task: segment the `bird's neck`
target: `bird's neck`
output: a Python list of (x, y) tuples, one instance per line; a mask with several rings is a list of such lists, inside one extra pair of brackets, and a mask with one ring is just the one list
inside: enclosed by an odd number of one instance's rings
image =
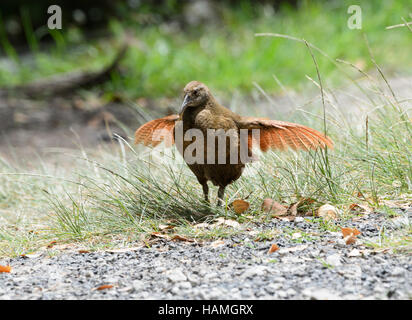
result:
[(182, 120), (184, 121), (193, 120), (199, 112), (205, 109), (213, 109), (217, 103), (214, 97), (210, 96), (205, 102), (199, 105), (194, 107), (190, 107), (186, 108), (186, 109), (182, 115)]

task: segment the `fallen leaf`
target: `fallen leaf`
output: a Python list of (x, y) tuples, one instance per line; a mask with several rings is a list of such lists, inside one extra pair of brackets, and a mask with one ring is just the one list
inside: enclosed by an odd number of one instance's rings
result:
[(322, 218), (327, 221), (334, 220), (336, 220), (338, 216), (338, 209), (333, 206), (329, 204), (325, 204), (320, 207), (319, 208), (316, 213), (317, 216)]
[(104, 285), (97, 287), (96, 290), (103, 290), (113, 288), (113, 285)]
[(270, 254), (278, 250), (279, 250), (279, 248), (277, 244), (272, 244), (267, 253)]
[(114, 253), (123, 253), (127, 252), (136, 251), (142, 248), (140, 247), (130, 247), (126, 248), (122, 248), (114, 249), (107, 250), (107, 252)]
[(153, 237), (168, 239), (170, 239), (170, 237), (168, 235), (162, 234), (159, 232), (152, 232), (150, 235)]
[(174, 235), (172, 238), (172, 240), (184, 241), (189, 242), (194, 242), (194, 240), (189, 238), (187, 238), (183, 236), (176, 234), (178, 235)]
[(241, 214), (249, 209), (250, 205), (247, 201), (239, 199), (235, 200), (234, 200), (232, 204), (233, 206), (234, 211), (238, 214)]
[(312, 198), (302, 198), (297, 202), (290, 205), (288, 209), (289, 214), (294, 215), (308, 215), (308, 212), (311, 216), (312, 215), (312, 211), (311, 213), (310, 206), (315, 203), (316, 203), (316, 200)]
[(344, 240), (347, 245), (355, 243), (357, 239), (356, 236), (360, 234), (361, 234), (361, 232), (355, 228), (354, 229), (350, 228), (341, 228), (342, 233)]
[(373, 249), (370, 253), (374, 254), (383, 253), (389, 253), (387, 252), (391, 253), (392, 251), (392, 249), (388, 248), (377, 248)]
[(298, 246), (285, 248), (281, 248), (279, 251), (279, 253), (287, 253), (301, 251), (306, 250), (304, 249), (308, 248), (308, 245), (300, 245)]
[(172, 225), (167, 225), (159, 224), (159, 230), (163, 231), (166, 230), (172, 229), (175, 227)]
[(222, 224), (238, 229), (236, 228), (240, 228), (240, 224), (236, 221), (229, 219), (224, 219), (223, 217), (219, 217), (221, 218), (216, 219), (217, 222), (211, 226), (215, 226), (224, 225)]
[(391, 208), (400, 209), (408, 209), (410, 206), (410, 201), (405, 203), (401, 200), (382, 200), (381, 202), (382, 204), (387, 206)]
[(275, 216), (273, 217), (280, 220), (283, 221), (293, 222), (295, 220), (296, 216), (290, 215), (286, 215), (288, 216)]
[(37, 253), (33, 253), (21, 254), (22, 257), (29, 258), (36, 258), (41, 256), (43, 254), (38, 252)]
[(354, 203), (349, 206), (349, 211), (353, 211), (358, 213), (369, 214), (373, 212), (373, 209), (366, 205), (363, 205)]
[(215, 240), (217, 241), (213, 241), (210, 246), (215, 248), (221, 246), (225, 244), (226, 243), (222, 240)]
[(357, 236), (350, 235), (346, 237), (345, 236), (344, 240), (347, 246), (348, 245), (356, 243), (357, 238), (355, 237)]
[(10, 273), (12, 269), (10, 265), (4, 266), (0, 265), (0, 273)]
[(51, 241), (47, 246), (47, 248), (51, 248), (58, 242), (56, 241)]
[(200, 223), (193, 226), (196, 228), (208, 228), (210, 225), (211, 224), (205, 223)]
[(341, 231), (343, 235), (343, 237), (345, 237), (349, 235), (353, 235), (356, 236), (362, 233), (357, 229), (355, 228), (351, 229), (353, 228), (347, 228), (341, 227)]
[(90, 251), (88, 250), (79, 250), (78, 253), (85, 254), (86, 253), (90, 253)]
[(298, 201), (297, 203), (291, 204), (288, 209), (289, 214), (293, 216), (296, 216), (298, 212)]
[(287, 215), (288, 213), (288, 208), (285, 206), (269, 198), (265, 198), (262, 205), (262, 210), (267, 213), (271, 213), (273, 217), (274, 216), (280, 216)]

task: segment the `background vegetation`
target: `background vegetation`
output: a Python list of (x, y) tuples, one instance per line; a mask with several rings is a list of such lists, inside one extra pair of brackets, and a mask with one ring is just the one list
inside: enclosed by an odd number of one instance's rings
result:
[[(0, 64), (0, 86), (6, 86), (23, 83), (55, 74), (76, 70), (91, 70), (100, 68), (112, 58), (128, 32), (131, 47), (122, 64), (123, 73), (113, 75), (111, 81), (104, 86), (105, 93), (129, 98), (166, 96), (174, 97), (189, 80), (197, 79), (222, 92), (232, 93), (237, 90), (247, 93), (254, 89), (255, 82), (269, 92), (280, 91), (273, 78), (274, 74), (287, 87), (299, 89), (306, 81), (302, 75), (315, 76), (311, 56), (301, 48), (302, 44), (279, 38), (266, 39), (255, 37), (255, 33), (272, 32), (303, 38), (324, 50), (333, 59), (337, 58), (350, 61), (367, 70), (373, 67), (363, 35), (367, 35), (376, 60), (385, 62), (385, 70), (389, 75), (395, 71), (408, 74), (412, 63), (409, 54), (410, 36), (408, 28), (393, 32), (384, 29), (388, 26), (402, 23), (401, 17), (408, 17), (412, 4), (406, 0), (392, 1), (366, 1), (362, 3), (362, 30), (352, 30), (347, 27), (349, 1), (301, 1), (292, 5), (285, 1), (275, 5), (269, 2), (254, 3), (246, 1), (236, 3), (226, 2), (218, 6), (212, 1), (205, 7), (183, 10), (180, 2), (167, 1), (165, 6), (158, 7), (136, 2), (135, 8), (131, 9), (121, 2), (111, 14), (97, 25), (106, 24), (108, 29), (94, 29), (90, 26), (68, 21), (61, 30), (48, 30), (43, 23), (34, 29), (30, 10), (20, 10), (19, 15), (10, 20), (21, 24), (20, 29), (33, 56), (21, 55), (6, 35), (4, 24), (0, 23), (0, 39), (3, 52), (13, 60), (2, 60)], [(323, 58), (319, 60), (319, 69), (328, 81), (340, 83), (343, 77), (331, 62)], [(40, 41), (53, 39), (42, 46)], [(43, 22), (49, 17), (44, 10)]]

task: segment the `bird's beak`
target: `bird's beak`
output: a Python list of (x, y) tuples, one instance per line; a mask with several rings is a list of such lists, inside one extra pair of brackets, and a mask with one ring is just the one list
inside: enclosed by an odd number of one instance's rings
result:
[(183, 101), (180, 112), (179, 113), (181, 116), (187, 107), (189, 102), (189, 96), (190, 95), (186, 94)]

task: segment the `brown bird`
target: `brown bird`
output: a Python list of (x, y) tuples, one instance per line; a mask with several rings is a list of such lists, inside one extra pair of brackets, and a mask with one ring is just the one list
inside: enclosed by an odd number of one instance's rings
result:
[(197, 81), (190, 81), (184, 89), (184, 100), (179, 115), (171, 115), (143, 124), (135, 133), (135, 144), (142, 143), (146, 146), (150, 145), (154, 147), (163, 141), (169, 146), (175, 143), (177, 148), (203, 188), (205, 200), (209, 201), (208, 196), (209, 188), (207, 182), (211, 181), (214, 185), (219, 187), (218, 194), (218, 204), (222, 204), (225, 187), (238, 179), (241, 175), (246, 163), (253, 160), (252, 145), (256, 145), (263, 151), (274, 149), (285, 150), (289, 148), (296, 150), (300, 149), (305, 150), (332, 147), (333, 143), (330, 138), (315, 130), (299, 124), (254, 117), (243, 117), (229, 110), (218, 103), (206, 85)]

